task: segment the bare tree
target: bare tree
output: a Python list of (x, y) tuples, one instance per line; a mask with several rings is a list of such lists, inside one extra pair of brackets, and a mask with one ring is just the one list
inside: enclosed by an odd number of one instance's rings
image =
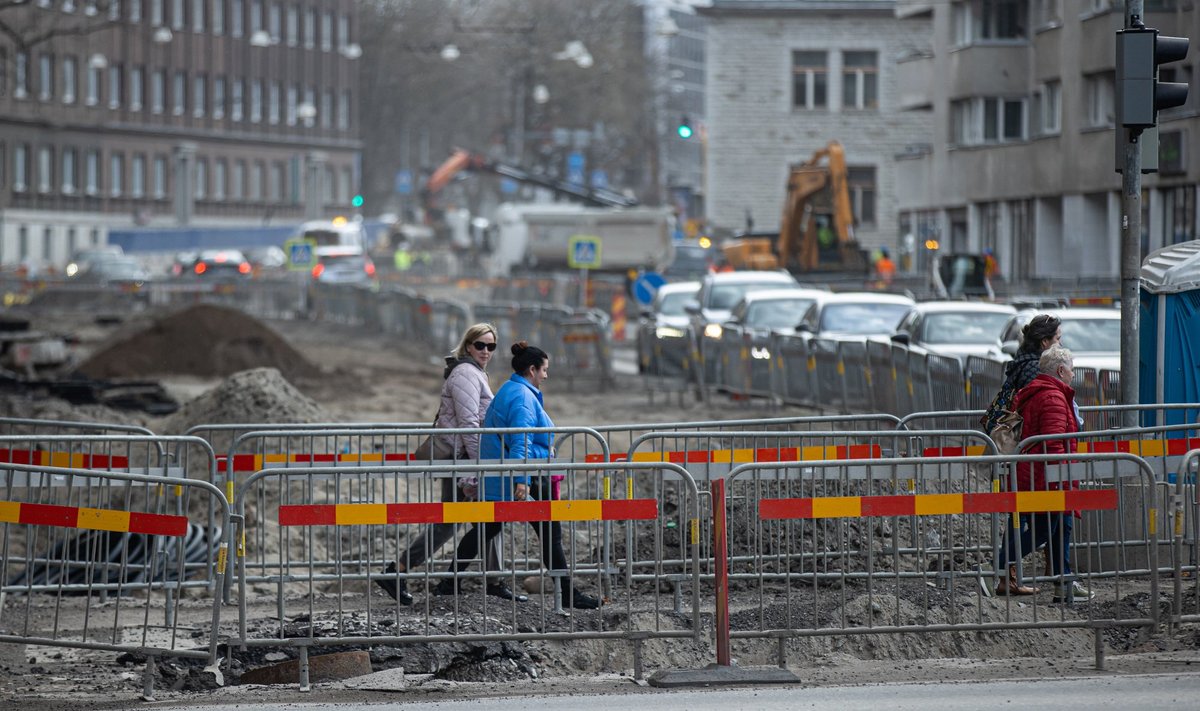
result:
[(53, 0), (42, 3), (34, 0), (0, 0), (0, 37), (18, 51), (25, 52), (58, 37), (82, 36), (103, 30), (119, 21), (111, 15), (111, 11), (119, 7), (118, 0), (62, 0), (56, 8)]

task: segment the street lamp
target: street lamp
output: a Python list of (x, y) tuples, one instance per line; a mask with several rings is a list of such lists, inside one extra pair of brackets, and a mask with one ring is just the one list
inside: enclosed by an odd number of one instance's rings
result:
[(108, 64), (107, 58), (103, 54), (95, 53), (88, 58), (88, 67), (94, 69), (103, 69), (107, 68)]
[(550, 98), (550, 93), (547, 87), (543, 84), (537, 84), (532, 91), (532, 99), (536, 104), (541, 105), (547, 104)]
[(154, 32), (152, 36), (153, 41), (158, 44), (166, 44), (171, 42), (173, 38), (171, 30), (166, 27), (159, 27)]
[(314, 124), (314, 120), (317, 114), (317, 108), (311, 103), (307, 102), (303, 102), (296, 107), (296, 114), (298, 118), (302, 120), (305, 126), (311, 128)]
[(457, 60), (461, 56), (461, 52), (455, 44), (447, 44), (441, 50), (439, 54), (442, 59), (448, 62), (452, 62)]
[(351, 43), (340, 49), (341, 54), (348, 59), (353, 60), (358, 59), (362, 54), (362, 49), (360, 45), (356, 43)]
[(274, 41), (269, 33), (264, 30), (258, 30), (253, 32), (250, 38), (250, 45), (258, 47), (268, 47), (274, 44)]

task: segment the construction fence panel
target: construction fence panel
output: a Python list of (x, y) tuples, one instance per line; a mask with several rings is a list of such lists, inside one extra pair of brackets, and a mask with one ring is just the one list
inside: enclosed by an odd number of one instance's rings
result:
[[(1126, 453), (1081, 454), (1070, 464), (1059, 463), (1061, 456), (956, 456), (741, 464), (728, 475), (729, 567), (731, 637), (780, 639), (781, 665), (788, 652), (819, 653), (812, 645), (792, 638), (831, 636), (995, 630), (1019, 628), (1069, 628), (1088, 638), (1104, 629), (1135, 628), (1155, 629), (1159, 606), (1137, 601), (1158, 599), (1160, 565), (1157, 542), (1165, 538), (1165, 518), (1157, 516), (1161, 489), (1140, 457)], [(993, 596), (1000, 547), (1011, 546), (1022, 579), (1041, 588), (1041, 594), (1023, 598)], [(1041, 491), (1003, 492), (995, 475), (1014, 462), (1044, 465), (1049, 483)], [(1066, 520), (1074, 523), (1069, 547), (1061, 536), (1050, 535), (1044, 555), (1055, 557), (1055, 569), (1049, 576), (1021, 540), (1015, 522), (1041, 530), (1062, 531)], [(1075, 593), (1073, 605), (1053, 602), (1074, 580), (1094, 594), (1089, 600)], [(1068, 550), (1074, 576), (1059, 574), (1058, 555)], [(1082, 518), (1076, 521), (1069, 511), (1080, 510)]]
[(868, 385), (871, 396), (870, 411), (893, 413), (897, 411), (895, 382), (896, 372), (892, 362), (892, 349), (890, 343), (872, 339), (867, 341), (866, 345), (867, 357), (867, 371)]
[(866, 344), (866, 340), (842, 340), (838, 345), (839, 364), (838, 369), (843, 385), (844, 401), (845, 405), (844, 412), (869, 412), (874, 411), (870, 404), (871, 392), (869, 384)]
[(896, 409), (893, 414), (903, 417), (921, 409), (917, 407), (914, 397), (914, 382), (910, 369), (909, 350), (898, 344), (891, 344), (893, 380), (895, 386), (896, 402)]
[(820, 410), (845, 414), (848, 413), (843, 380), (838, 372), (840, 363), (837, 341), (823, 338), (812, 338), (807, 341), (809, 352), (809, 361), (814, 369), (813, 379), (815, 387), (814, 391), (816, 407)]
[(990, 405), (993, 398), (1003, 385), (1004, 377), (1005, 363), (988, 358), (977, 356), (967, 356), (964, 367), (965, 387), (967, 394), (966, 408), (972, 410), (986, 410)]
[(1200, 477), (1200, 447), (1194, 447), (1187, 452), (1180, 462), (1173, 485), (1171, 529), (1173, 533), (1172, 558), (1175, 567), (1181, 574), (1173, 578), (1173, 616), (1180, 622), (1200, 622), (1200, 585), (1191, 585), (1188, 591), (1183, 590), (1186, 580), (1195, 580), (1200, 572), (1200, 553), (1197, 549), (1200, 544), (1200, 497), (1198, 493), (1197, 482)]

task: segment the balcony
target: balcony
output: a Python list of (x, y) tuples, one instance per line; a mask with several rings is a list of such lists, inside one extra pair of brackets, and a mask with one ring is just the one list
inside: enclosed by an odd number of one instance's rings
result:
[(936, 0), (897, 0), (895, 4), (895, 14), (897, 19), (901, 19), (918, 16), (927, 15), (932, 16)]
[(934, 55), (930, 52), (915, 52), (898, 60), (896, 65), (899, 108), (903, 110), (931, 108), (933, 101)]

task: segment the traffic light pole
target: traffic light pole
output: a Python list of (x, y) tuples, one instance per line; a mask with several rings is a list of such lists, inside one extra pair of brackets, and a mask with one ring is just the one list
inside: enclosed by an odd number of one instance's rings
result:
[[(1124, 132), (1124, 156), (1122, 178), (1121, 264), (1121, 319), (1122, 323), (1120, 385), (1121, 405), (1137, 404), (1140, 400), (1139, 366), (1140, 350), (1140, 291), (1139, 284), (1141, 261), (1141, 146), (1139, 141), (1142, 128), (1125, 128), (1118, 123), (1116, 129)], [(1126, 0), (1124, 28), (1128, 29), (1140, 24), (1143, 13), (1143, 0)], [(1124, 412), (1124, 427), (1136, 427), (1138, 420), (1136, 410)]]

